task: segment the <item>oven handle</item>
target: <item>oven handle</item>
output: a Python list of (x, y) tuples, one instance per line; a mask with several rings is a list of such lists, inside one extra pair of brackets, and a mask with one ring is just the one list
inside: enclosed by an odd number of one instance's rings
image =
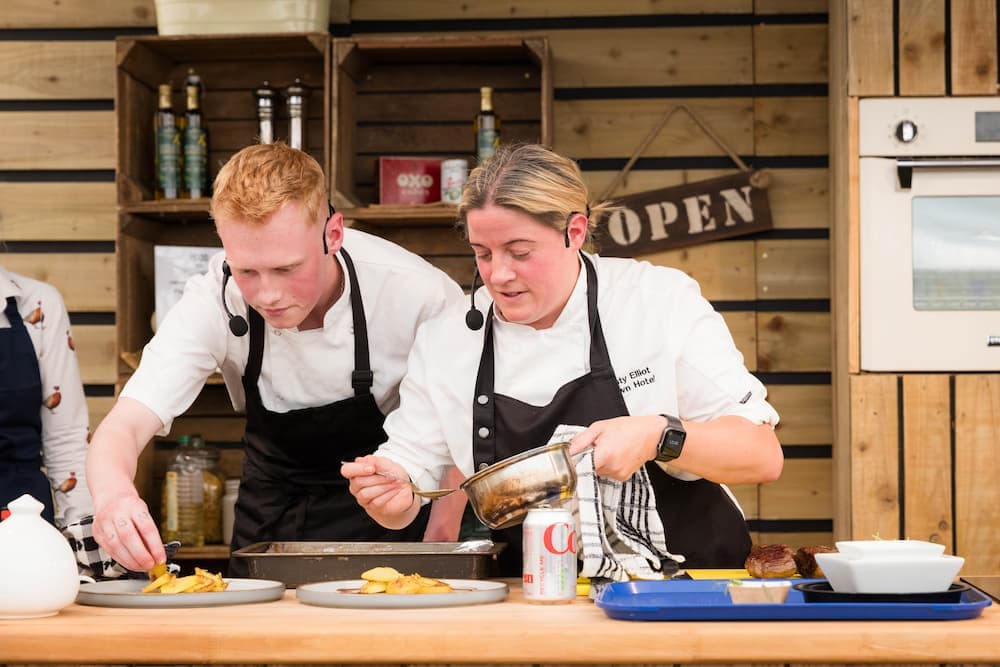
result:
[(901, 189), (907, 190), (911, 188), (912, 182), (912, 168), (995, 168), (1000, 167), (1000, 157), (954, 157), (952, 158), (900, 158), (896, 159), (898, 180)]

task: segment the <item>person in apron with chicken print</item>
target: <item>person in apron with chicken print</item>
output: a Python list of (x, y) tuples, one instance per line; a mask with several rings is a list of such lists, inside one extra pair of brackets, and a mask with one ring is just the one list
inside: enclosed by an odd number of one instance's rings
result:
[(94, 512), (84, 474), (88, 429), (88, 413), (67, 310), (61, 294), (54, 286), (7, 270), (0, 264), (0, 520), (5, 516), (7, 503), (27, 492), (44, 505), (43, 516), (60, 529)]
[(41, 430), (42, 384), (36, 352), (21, 317), (15, 297), (6, 298), (4, 312), (10, 327), (0, 329), (0, 508), (6, 507), (9, 502), (27, 492), (44, 505), (43, 518), (54, 523), (54, 509), (49, 481), (42, 471), (42, 445)]
[[(686, 556), (685, 566), (741, 566), (751, 546), (745, 518), (724, 484), (771, 481), (780, 474), (783, 456), (772, 426), (778, 420), (762, 385), (747, 372), (721, 318), (700, 295), (693, 280), (670, 268), (582, 253), (594, 222), (613, 208), (605, 203), (591, 205), (581, 173), (573, 162), (537, 145), (505, 146), (470, 175), (459, 210), (491, 303), (482, 310), (474, 304), (466, 319), (469, 329), (483, 326), (480, 350), (457, 352), (470, 338), (457, 332), (449, 341), (446, 326), (456, 321), (452, 309), (428, 324), (409, 358), (414, 383), (427, 380), (419, 369), (432, 368), (449, 383), (401, 392), (402, 405), (385, 423), (389, 440), (372, 456), (345, 470), (358, 501), (384, 525), (398, 526), (414, 512), (406, 489), (388, 490), (372, 470), (405, 471), (422, 486), (444, 466), (420, 468), (419, 457), (439, 463), (446, 454), (467, 476), (491, 463), (546, 443), (560, 424), (586, 427), (572, 442), (572, 452), (592, 448), (597, 475), (625, 481), (645, 465), (665, 531), (668, 551)], [(521, 574), (520, 526), (493, 535), (510, 545), (500, 555), (500, 575)], [(440, 426), (444, 442), (434, 442), (422, 434), (433, 432), (421, 415), (429, 405), (469, 430), (461, 436), (448, 423)], [(421, 443), (405, 442), (405, 432), (421, 433)]]

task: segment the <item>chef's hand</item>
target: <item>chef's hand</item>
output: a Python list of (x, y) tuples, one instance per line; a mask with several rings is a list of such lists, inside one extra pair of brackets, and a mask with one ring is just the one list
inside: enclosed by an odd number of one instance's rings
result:
[[(399, 529), (409, 525), (419, 510), (420, 504), (407, 483), (399, 480), (408, 480), (409, 476), (405, 468), (388, 458), (370, 455), (356, 458), (353, 462), (343, 462), (340, 473), (349, 480), (349, 488), (359, 504), (373, 519), (386, 528)], [(375, 471), (381, 471), (399, 478), (398, 480), (379, 474)]]
[(592, 447), (596, 474), (600, 476), (620, 481), (626, 481), (647, 462), (655, 458), (660, 437), (667, 424), (666, 419), (658, 414), (644, 416), (626, 416), (595, 422), (571, 440), (570, 455), (575, 454)]
[(146, 504), (139, 496), (134, 488), (111, 497), (103, 503), (98, 503), (95, 498), (95, 517), (93, 525), (94, 536), (99, 545), (118, 563), (129, 570), (138, 571), (149, 571), (155, 564), (166, 562), (166, 555), (158, 529), (150, 515)]

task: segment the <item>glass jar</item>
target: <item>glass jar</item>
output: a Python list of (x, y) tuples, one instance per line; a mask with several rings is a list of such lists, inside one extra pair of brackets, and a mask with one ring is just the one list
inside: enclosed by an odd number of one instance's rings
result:
[(178, 447), (176, 455), (166, 471), (162, 498), (163, 502), (161, 531), (164, 541), (180, 541), (183, 546), (204, 546), (203, 520), (204, 506), (204, 487), (201, 457), (190, 436), (183, 435), (178, 438)]
[(224, 477), (219, 466), (221, 454), (217, 448), (207, 445), (200, 437), (196, 436), (196, 447), (202, 467), (203, 485), (203, 536), (205, 544), (222, 544), (222, 502), (224, 491)]

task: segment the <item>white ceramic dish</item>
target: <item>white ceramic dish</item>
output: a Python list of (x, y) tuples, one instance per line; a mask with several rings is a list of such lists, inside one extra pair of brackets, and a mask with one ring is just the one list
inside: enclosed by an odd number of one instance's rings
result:
[(934, 557), (942, 555), (944, 551), (944, 545), (927, 541), (904, 539), (906, 540), (874, 540), (840, 541), (835, 543), (839, 552), (849, 558), (898, 557)]
[(286, 590), (284, 584), (278, 581), (258, 579), (226, 579), (228, 585), (227, 590), (219, 592), (164, 594), (145, 594), (140, 591), (147, 582), (142, 580), (113, 580), (81, 585), (76, 600), (78, 604), (107, 607), (144, 608), (175, 608), (221, 606), (273, 601), (281, 598)]
[(842, 553), (816, 553), (816, 561), (822, 569), (834, 591), (841, 593), (928, 593), (946, 591), (953, 582), (964, 562), (964, 558), (948, 555), (917, 557), (906, 556), (898, 557), (852, 558)]
[(506, 598), (508, 591), (508, 584), (501, 582), (482, 580), (469, 580), (441, 579), (453, 587), (450, 593), (405, 595), (363, 594), (358, 591), (364, 583), (363, 579), (313, 583), (300, 586), (296, 589), (296, 597), (300, 602), (314, 606), (360, 608), (423, 608), (470, 605), (498, 602)]
[(734, 604), (780, 604), (786, 601), (792, 583), (787, 580), (742, 580), (738, 583), (730, 583), (727, 587), (727, 591), (731, 600)]
[(75, 556), (66, 539), (56, 528), (41, 517), (44, 505), (29, 494), (25, 494), (9, 502), (10, 516), (0, 523), (0, 619), (37, 618), (54, 615), (73, 602), (80, 584)]

